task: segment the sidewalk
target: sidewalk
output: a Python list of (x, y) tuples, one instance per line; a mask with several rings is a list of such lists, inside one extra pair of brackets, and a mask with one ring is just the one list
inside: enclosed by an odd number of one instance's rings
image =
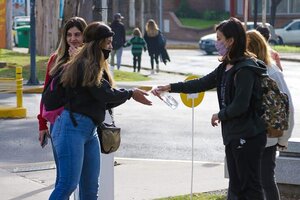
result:
[[(171, 196), (190, 194), (191, 188), (191, 162), (183, 161), (149, 160), (139, 159), (115, 158), (118, 164), (114, 169), (115, 176), (114, 181), (114, 191), (115, 200), (147, 200)], [(55, 181), (55, 169), (53, 169), (54, 163), (44, 162), (46, 163), (37, 163), (29, 164), (17, 167), (8, 167), (5, 169), (0, 169), (0, 187), (1, 199), (8, 200), (36, 200), (47, 199), (53, 189), (53, 185)], [(193, 193), (197, 193), (210, 191), (221, 190), (226, 188), (229, 180), (224, 178), (224, 164), (219, 163), (194, 162), (194, 170)], [(49, 169), (37, 170), (42, 165), (49, 166)]]

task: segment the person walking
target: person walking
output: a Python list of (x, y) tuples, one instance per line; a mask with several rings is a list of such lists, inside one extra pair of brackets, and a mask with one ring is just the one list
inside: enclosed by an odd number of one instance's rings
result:
[(133, 31), (133, 37), (124, 45), (127, 47), (131, 45), (132, 45), (131, 52), (133, 56), (133, 71), (136, 72), (136, 66), (137, 68), (137, 72), (140, 72), (141, 66), (141, 62), (142, 52), (143, 50), (146, 51), (146, 43), (145, 41), (142, 37), (141, 30), (140, 32), (139, 28), (135, 28)]
[(98, 179), (101, 167), (100, 162), (101, 159), (99, 139), (95, 128), (103, 122), (105, 115), (105, 110), (115, 107), (124, 103), (131, 98), (138, 102), (147, 105), (153, 104), (145, 96), (147, 92), (137, 89), (128, 90), (124, 89), (115, 89), (107, 60), (112, 48), (112, 37), (114, 33), (111, 28), (102, 22), (93, 22), (88, 25), (84, 31), (83, 36), (84, 44), (81, 49), (65, 66), (61, 78), (61, 84), (65, 88), (67, 97), (70, 101), (65, 105), (61, 116), (55, 121), (52, 133), (52, 140), (58, 156), (60, 172), (58, 182), (50, 196), (49, 200), (54, 200), (58, 199), (63, 200), (68, 199), (70, 195), (75, 189), (78, 184), (80, 184), (80, 200), (96, 200), (98, 195)]
[[(210, 124), (214, 127), (221, 123), (222, 134), (228, 168), (229, 176), (228, 200), (263, 200), (263, 192), (261, 184), (261, 175), (260, 170), (262, 154), (266, 143), (266, 127), (263, 120), (257, 115), (258, 110), (254, 104), (258, 102), (262, 95), (259, 89), (258, 78), (258, 74), (266, 73), (266, 69), (259, 67), (251, 67), (256, 64), (254, 55), (247, 51), (246, 46), (246, 34), (243, 25), (238, 19), (232, 17), (227, 20), (221, 22), (216, 28), (217, 38), (216, 47), (221, 57), (220, 59), (221, 63), (217, 68), (207, 75), (201, 78), (184, 82), (174, 83), (162, 86), (159, 86), (152, 90), (153, 95), (160, 97), (161, 92), (190, 93), (196, 93), (205, 91), (216, 88), (219, 105), (219, 112), (212, 115)], [(244, 63), (242, 67), (240, 63)]]
[(261, 168), (262, 185), (263, 187), (265, 198), (267, 200), (280, 200), (280, 195), (275, 178), (276, 157), (276, 153), (277, 149), (282, 150), (286, 149), (288, 145), (288, 140), (291, 136), (294, 125), (294, 108), (291, 95), (286, 83), (283, 75), (279, 68), (272, 62), (272, 60), (267, 42), (264, 38), (257, 30), (251, 30), (246, 33), (248, 41), (247, 47), (249, 51), (255, 54), (257, 58), (263, 61), (267, 66), (267, 71), (269, 75), (272, 79), (276, 81), (280, 90), (288, 95), (289, 99), (289, 129), (284, 132), (283, 136), (276, 138), (267, 138), (267, 143), (263, 153)]
[(114, 16), (114, 19), (110, 26), (112, 30), (115, 34), (113, 37), (113, 41), (112, 44), (113, 48), (111, 54), (111, 58), (110, 63), (113, 69), (115, 65), (115, 54), (117, 58), (117, 67), (118, 71), (120, 69), (122, 56), (123, 51), (123, 47), (126, 41), (126, 36), (125, 27), (123, 23), (121, 22), (124, 18), (120, 13), (116, 13)]
[[(66, 22), (62, 30), (62, 34), (59, 45), (55, 52), (51, 55), (48, 61), (47, 66), (44, 84), (44, 88), (47, 86), (52, 76), (64, 66), (70, 59), (73, 56), (78, 52), (78, 48), (83, 45), (83, 32), (87, 25), (84, 19), (80, 17), (72, 17)], [(44, 141), (48, 136), (51, 141), (55, 164), (56, 164), (56, 180), (55, 184), (56, 186), (59, 180), (60, 174), (59, 168), (60, 169), (56, 151), (54, 147), (52, 142), (51, 135), (53, 124), (50, 123), (50, 131), (47, 125), (47, 120), (43, 116), (43, 103), (44, 102), (40, 101), (40, 112), (37, 117), (39, 125), (39, 141), (41, 146), (44, 147)]]
[(154, 61), (156, 65), (156, 71), (158, 74), (159, 70), (159, 57), (162, 53), (163, 51), (164, 58), (162, 58), (164, 63), (166, 63), (167, 60), (170, 60), (165, 48), (166, 42), (166, 41), (163, 35), (159, 29), (156, 23), (153, 19), (151, 19), (147, 21), (145, 29), (146, 29), (144, 36), (144, 38), (147, 44), (148, 52), (150, 57), (151, 67), (151, 73), (154, 74)]

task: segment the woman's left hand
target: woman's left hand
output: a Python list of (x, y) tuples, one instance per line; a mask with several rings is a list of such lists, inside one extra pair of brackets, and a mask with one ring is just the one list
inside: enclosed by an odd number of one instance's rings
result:
[(220, 122), (220, 120), (218, 116), (218, 113), (214, 113), (216, 114), (213, 114), (211, 120), (211, 124), (213, 127), (218, 126), (218, 125)]
[(146, 91), (139, 89), (137, 89), (137, 88), (133, 90), (133, 93), (132, 98), (136, 101), (143, 104), (148, 105), (152, 105), (152, 102), (145, 97), (149, 95)]

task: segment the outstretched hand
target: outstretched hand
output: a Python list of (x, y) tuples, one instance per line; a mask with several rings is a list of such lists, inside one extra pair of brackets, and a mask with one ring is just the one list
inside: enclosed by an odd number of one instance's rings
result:
[(164, 86), (158, 86), (155, 88), (151, 90), (151, 93), (156, 96), (160, 98), (162, 101), (161, 94), (165, 92), (169, 92), (171, 88), (171, 87), (170, 85), (166, 85)]
[(145, 91), (137, 88), (133, 90), (133, 93), (132, 98), (136, 101), (145, 105), (152, 105), (152, 102), (145, 97), (149, 95), (149, 94)]

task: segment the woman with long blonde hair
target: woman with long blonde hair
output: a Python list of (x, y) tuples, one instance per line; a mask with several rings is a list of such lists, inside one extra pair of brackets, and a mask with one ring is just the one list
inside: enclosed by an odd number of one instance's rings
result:
[(292, 101), (292, 98), (287, 85), (284, 79), (283, 74), (279, 68), (273, 63), (269, 47), (264, 37), (257, 30), (251, 30), (246, 32), (247, 38), (247, 49), (251, 52), (255, 54), (257, 58), (265, 62), (267, 66), (267, 71), (270, 77), (276, 81), (280, 90), (288, 95), (289, 99), (289, 106), (290, 110), (289, 121), (289, 128), (281, 137), (277, 138), (267, 138), (266, 146), (263, 152), (261, 167), (261, 172), (262, 184), (266, 200), (280, 200), (280, 196), (275, 177), (276, 158), (276, 154), (277, 148), (280, 150), (286, 149), (288, 145), (288, 140), (291, 136), (292, 131), (294, 126), (294, 109)]
[(98, 195), (98, 179), (100, 172), (100, 145), (96, 129), (104, 120), (106, 110), (122, 104), (132, 98), (136, 101), (148, 105), (152, 104), (145, 96), (147, 92), (137, 89), (130, 90), (122, 89), (115, 89), (113, 86), (113, 80), (108, 67), (107, 59), (112, 48), (112, 36), (114, 35), (109, 26), (101, 22), (93, 22), (87, 26), (84, 32), (84, 44), (82, 48), (65, 67), (61, 78), (61, 82), (66, 91), (66, 94), (69, 101), (65, 106), (61, 116), (55, 121), (52, 133), (53, 143), (58, 155), (60, 172), (59, 180), (49, 199), (54, 200), (58, 199), (67, 200), (78, 184), (80, 184), (80, 199), (96, 200)]
[(151, 19), (147, 21), (145, 28), (144, 40), (146, 41), (151, 64), (151, 73), (154, 74), (154, 61), (156, 65), (156, 72), (159, 72), (159, 59), (158, 61), (159, 56), (164, 48), (165, 48), (165, 39), (158, 27), (156, 23), (153, 19)]

